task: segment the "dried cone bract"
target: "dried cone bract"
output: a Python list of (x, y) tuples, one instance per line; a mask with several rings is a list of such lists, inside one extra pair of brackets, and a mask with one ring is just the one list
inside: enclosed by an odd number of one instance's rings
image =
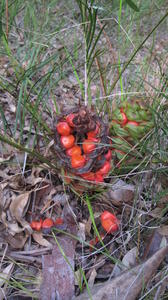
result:
[(80, 106), (68, 111), (64, 111), (56, 120), (54, 125), (55, 143), (55, 148), (57, 156), (60, 162), (60, 167), (63, 167), (68, 178), (72, 175), (80, 179), (80, 184), (85, 180), (90, 182), (95, 183), (103, 182), (105, 177), (107, 176), (110, 171), (111, 167), (111, 158), (110, 141), (108, 137), (109, 131), (108, 125), (104, 123), (102, 119), (93, 111), (83, 106)]

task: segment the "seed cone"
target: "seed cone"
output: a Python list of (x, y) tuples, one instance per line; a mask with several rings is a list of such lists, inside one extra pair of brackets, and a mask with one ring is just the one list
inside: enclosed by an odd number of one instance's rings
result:
[[(96, 183), (104, 181), (104, 177), (109, 173), (110, 169), (111, 159), (105, 157), (107, 154), (111, 146), (110, 141), (108, 137), (109, 133), (109, 129), (108, 125), (104, 123), (102, 119), (93, 111), (83, 106), (75, 107), (68, 111), (64, 110), (62, 114), (55, 118), (54, 127), (54, 134), (55, 142), (54, 149), (57, 156), (59, 160), (60, 168), (63, 167), (65, 174), (70, 178), (75, 176), (76, 178), (80, 180), (80, 184), (84, 181), (90, 181), (95, 184)], [(70, 135), (68, 129), (66, 137), (66, 130), (61, 128), (66, 121), (70, 128)], [(75, 138), (73, 143), (72, 135)], [(64, 136), (60, 134), (62, 131)], [(59, 128), (59, 132), (58, 132), (57, 128)]]
[(118, 161), (122, 160), (125, 165), (125, 159), (126, 159), (135, 165), (138, 164), (138, 159), (142, 159), (142, 154), (143, 156), (142, 149), (140, 152), (138, 146), (142, 138), (153, 128), (154, 124), (151, 111), (146, 105), (141, 103), (137, 100), (133, 100), (129, 102), (128, 101), (122, 102), (120, 106), (114, 109), (112, 115), (112, 120), (110, 123), (110, 135), (112, 140), (113, 154), (114, 159), (114, 152)]

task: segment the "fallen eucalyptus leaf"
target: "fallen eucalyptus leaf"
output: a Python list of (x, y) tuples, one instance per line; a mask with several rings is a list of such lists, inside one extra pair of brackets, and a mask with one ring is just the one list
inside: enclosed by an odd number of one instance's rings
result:
[(145, 250), (144, 251), (143, 259), (144, 257), (145, 259), (150, 257), (162, 247), (168, 245), (168, 225), (164, 225), (166, 226), (163, 226), (154, 230), (151, 235), (152, 236), (148, 237)]
[(7, 224), (8, 230), (8, 232), (13, 236), (17, 233), (19, 233), (23, 231), (24, 229), (19, 226), (18, 223), (9, 223)]
[(49, 241), (44, 238), (42, 233), (40, 232), (33, 232), (32, 237), (33, 235), (34, 240), (40, 245), (46, 247), (52, 248), (53, 246)]
[(27, 206), (28, 204), (30, 192), (25, 192), (27, 193), (21, 194), (20, 195), (15, 197), (12, 201), (10, 205), (10, 210), (12, 217), (16, 219), (16, 220), (20, 222), (20, 221), (24, 215), (25, 213), (26, 204)]
[(122, 262), (127, 268), (131, 268), (131, 267), (135, 266), (136, 262), (137, 254), (137, 249), (138, 251), (137, 247), (135, 247), (133, 248), (126, 253), (122, 260)]
[(119, 180), (114, 184), (113, 184), (111, 188), (106, 192), (101, 195), (101, 199), (105, 200), (111, 203), (116, 206), (121, 206), (125, 204), (132, 205), (134, 197), (135, 187), (134, 185), (125, 183), (123, 180)]
[(22, 249), (24, 246), (27, 240), (28, 236), (29, 235), (24, 235), (23, 233), (19, 233), (14, 236), (10, 235), (12, 234), (6, 233), (5, 232), (4, 239), (13, 249)]
[(90, 276), (88, 280), (88, 284), (89, 288), (92, 288), (94, 284), (97, 274), (96, 270), (95, 269), (94, 267), (91, 272)]
[(148, 215), (153, 217), (154, 218), (158, 218), (156, 219), (161, 218), (162, 218), (163, 212), (163, 208), (159, 207), (156, 207), (156, 208), (149, 212), (148, 211)]
[(168, 238), (168, 225), (164, 225), (166, 226), (162, 226), (156, 230), (158, 231), (160, 235), (165, 236)]

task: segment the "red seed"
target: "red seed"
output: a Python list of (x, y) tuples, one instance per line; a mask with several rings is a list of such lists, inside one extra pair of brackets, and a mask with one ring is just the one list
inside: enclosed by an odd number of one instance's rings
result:
[(99, 139), (94, 137), (90, 137), (89, 139), (88, 137), (88, 140), (93, 142), (96, 143), (97, 143), (101, 140)]
[(119, 221), (116, 216), (108, 211), (104, 211), (101, 215), (101, 224), (103, 228), (104, 228), (107, 233), (112, 233), (118, 230), (119, 226)]
[(61, 218), (57, 218), (54, 223), (54, 225), (62, 225), (63, 223), (63, 219)]
[(95, 174), (95, 182), (98, 183), (104, 182), (103, 176), (99, 173), (97, 171)]
[(108, 161), (111, 160), (112, 156), (112, 153), (110, 149), (109, 149), (107, 153), (104, 155), (107, 161), (108, 159)]
[(110, 161), (105, 161), (104, 165), (99, 169), (96, 173), (103, 175), (107, 175), (109, 172), (111, 168), (111, 166), (109, 162)]
[(75, 155), (71, 157), (71, 164), (72, 168), (79, 168), (84, 166), (86, 161), (84, 156), (80, 155)]
[(81, 175), (82, 178), (89, 181), (94, 181), (95, 179), (95, 174), (92, 172), (87, 172), (89, 173), (85, 173)]
[(93, 140), (89, 139), (85, 139), (82, 146), (83, 148), (84, 153), (87, 154), (91, 153), (96, 147), (96, 146)]
[(63, 122), (59, 122), (56, 126), (58, 133), (63, 136), (67, 136), (70, 135), (71, 129), (67, 122), (61, 121)]
[(97, 136), (100, 130), (100, 125), (96, 123), (96, 127), (94, 131), (92, 131), (88, 132), (87, 137), (88, 135), (88, 139), (93, 138)]
[(54, 224), (53, 220), (51, 218), (47, 218), (43, 221), (42, 226), (43, 229), (51, 228)]
[(74, 146), (66, 151), (66, 153), (68, 156), (81, 155), (82, 152), (80, 147), (78, 145), (74, 145)]
[(42, 227), (42, 222), (43, 222), (41, 218), (40, 221), (32, 221), (30, 225), (33, 230), (40, 231)]
[(70, 135), (66, 136), (61, 136), (60, 140), (64, 148), (68, 149), (72, 147), (74, 145), (75, 141), (75, 137), (73, 135)]

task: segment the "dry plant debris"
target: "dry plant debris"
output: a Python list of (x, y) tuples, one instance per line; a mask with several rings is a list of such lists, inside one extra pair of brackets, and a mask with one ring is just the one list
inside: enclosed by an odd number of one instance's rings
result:
[[(118, 299), (132, 300), (136, 300), (142, 288), (142, 285), (147, 283), (152, 276), (154, 274), (168, 252), (168, 245), (159, 250), (150, 258), (145, 262), (135, 267), (130, 270), (125, 272), (121, 275), (113, 279), (106, 283), (102, 284), (98, 284), (93, 287), (90, 291), (93, 300), (99, 299), (100, 300), (106, 299), (109, 300), (116, 300), (116, 294)], [(86, 293), (75, 298), (79, 300), (85, 300), (89, 298), (88, 293), (84, 292)]]

